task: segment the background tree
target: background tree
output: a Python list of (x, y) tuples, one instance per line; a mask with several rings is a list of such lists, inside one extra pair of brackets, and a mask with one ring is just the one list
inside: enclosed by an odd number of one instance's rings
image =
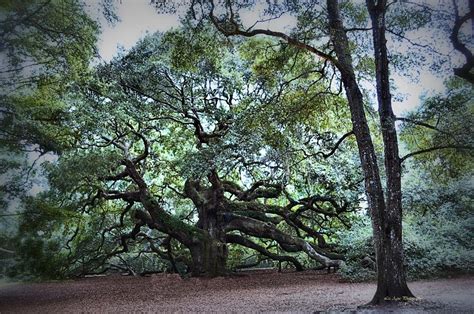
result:
[(8, 251), (16, 252), (15, 242), (11, 239), (17, 227), (18, 207), (21, 207), (21, 198), (30, 193), (32, 188), (38, 189), (41, 184), (35, 174), (38, 170), (38, 157), (49, 152), (59, 152), (62, 148), (59, 143), (66, 144), (65, 138), (71, 134), (54, 123), (63, 119), (65, 107), (62, 97), (69, 86), (66, 82), (85, 79), (90, 59), (94, 53), (98, 25), (84, 12), (81, 4), (71, 1), (31, 1), (27, 2), (3, 1), (0, 5), (0, 56), (1, 61), (0, 78), (0, 158), (2, 166), (0, 170), (0, 196), (2, 205), (0, 211), (1, 236), (5, 245), (10, 245)]
[(69, 1), (37, 1), (30, 3), (20, 3), (12, 1), (7, 1), (2, 4), (2, 44), (0, 51), (3, 55), (1, 76), (2, 88), (1, 92), (2, 102), (2, 145), (8, 145), (10, 149), (24, 149), (26, 144), (44, 146), (43, 152), (51, 151), (56, 152), (60, 149), (55, 146), (56, 138), (63, 135), (65, 131), (38, 127), (40, 123), (46, 124), (51, 121), (61, 119), (62, 109), (61, 97), (68, 88), (67, 81), (80, 81), (87, 77), (89, 62), (95, 51), (95, 43), (98, 26), (83, 10), (82, 4)]
[(376, 251), (377, 271), (377, 290), (371, 303), (381, 303), (388, 298), (414, 297), (408, 288), (405, 277), (402, 235), (402, 215), (401, 160), (399, 156), (397, 132), (395, 126), (395, 116), (393, 112), (391, 100), (389, 64), (386, 41), (386, 24), (385, 20), (387, 5), (387, 1), (379, 1), (367, 0), (366, 2), (372, 24), (372, 33), (374, 52), (378, 108), (383, 141), (384, 141), (384, 157), (386, 177), (386, 202), (385, 207), (377, 208), (378, 212), (372, 211), (372, 218)]

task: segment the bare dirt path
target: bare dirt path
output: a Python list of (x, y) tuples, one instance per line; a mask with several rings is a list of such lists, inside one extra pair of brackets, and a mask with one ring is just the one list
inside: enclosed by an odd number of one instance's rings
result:
[(273, 271), (260, 271), (248, 272), (235, 276), (211, 279), (192, 278), (183, 280), (174, 275), (155, 275), (151, 277), (124, 277), (119, 275), (60, 282), (29, 284), (10, 284), (0, 287), (0, 312), (39, 312), (44, 313), (75, 312), (186, 312), (312, 312), (323, 311), (372, 313), (377, 312), (426, 313), (474, 313), (474, 276), (466, 276), (448, 279), (418, 281), (410, 283), (410, 287), (419, 300), (394, 308), (356, 308), (358, 306), (369, 302), (375, 290), (375, 283), (344, 283), (337, 275), (314, 271), (277, 273)]

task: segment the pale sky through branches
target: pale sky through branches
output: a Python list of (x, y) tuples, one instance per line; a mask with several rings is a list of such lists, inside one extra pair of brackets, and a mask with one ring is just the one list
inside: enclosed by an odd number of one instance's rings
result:
[[(120, 48), (127, 50), (132, 48), (137, 41), (148, 33), (153, 33), (157, 31), (166, 31), (180, 25), (178, 15), (160, 14), (156, 12), (155, 8), (150, 4), (150, 0), (115, 0), (116, 12), (120, 19), (115, 25), (111, 25), (102, 17), (98, 17), (101, 22), (102, 31), (98, 44), (99, 54), (104, 61), (109, 61), (116, 55)], [(396, 115), (402, 115), (420, 104), (420, 97), (432, 95), (444, 90), (443, 83), (446, 77), (442, 75), (435, 75), (429, 68), (423, 68), (416, 73), (410, 73), (410, 77), (403, 76), (398, 73), (391, 74), (395, 85), (392, 89), (393, 99), (393, 107)], [(279, 19), (259, 24), (259, 28), (269, 28), (280, 31), (288, 30), (290, 26), (295, 25), (294, 18), (284, 15)], [(244, 25), (251, 25), (257, 20), (261, 9), (258, 5), (255, 9), (240, 13)], [(446, 55), (454, 54), (453, 50), (447, 37), (445, 43), (437, 43), (435, 49)], [(422, 32), (410, 32), (410, 39), (415, 40), (419, 39), (426, 43), (433, 34)], [(401, 43), (393, 43), (392, 47), (401, 52), (418, 49), (405, 41)], [(91, 12), (98, 12), (99, 0), (86, 2)], [(440, 8), (447, 1), (439, 1)], [(463, 62), (462, 58), (458, 56), (459, 62)], [(433, 56), (428, 56), (428, 61)]]

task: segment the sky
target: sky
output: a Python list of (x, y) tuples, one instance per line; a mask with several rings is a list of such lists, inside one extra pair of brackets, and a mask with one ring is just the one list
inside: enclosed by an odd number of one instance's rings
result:
[(141, 38), (148, 32), (153, 33), (157, 31), (167, 31), (173, 27), (177, 27), (180, 25), (177, 15), (158, 14), (152, 5), (150, 5), (150, 0), (124, 0), (122, 1), (115, 1), (116, 8), (116, 12), (120, 19), (120, 21), (112, 25), (103, 18), (98, 11), (99, 4), (98, 1), (89, 1), (88, 3), (93, 14), (101, 23), (102, 33), (99, 40), (98, 47), (100, 56), (106, 61), (110, 61), (117, 52), (120, 46), (126, 49), (130, 49)]

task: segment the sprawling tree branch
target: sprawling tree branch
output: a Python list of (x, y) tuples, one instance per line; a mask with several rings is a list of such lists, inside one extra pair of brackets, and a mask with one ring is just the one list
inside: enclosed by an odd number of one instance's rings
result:
[(343, 262), (339, 260), (333, 260), (315, 251), (315, 249), (307, 242), (302, 239), (291, 236), (275, 228), (275, 226), (271, 224), (262, 222), (254, 219), (233, 214), (231, 214), (231, 219), (226, 225), (225, 229), (228, 231), (238, 230), (248, 235), (272, 239), (278, 242), (284, 251), (304, 251), (311, 258), (327, 266), (339, 266)]
[(310, 45), (296, 39), (286, 34), (281, 32), (264, 29), (252, 29), (244, 30), (240, 29), (239, 24), (235, 21), (231, 3), (227, 6), (230, 11), (230, 16), (228, 21), (218, 19), (214, 14), (214, 2), (210, 1), (211, 5), (211, 9), (209, 15), (210, 20), (215, 26), (218, 30), (226, 36), (238, 35), (246, 37), (252, 37), (258, 35), (266, 35), (282, 39), (291, 45), (308, 51), (316, 55), (322, 59), (331, 61), (335, 66), (339, 68), (339, 63), (336, 58)]
[(272, 253), (263, 247), (248, 239), (238, 235), (234, 234), (228, 234), (226, 238), (227, 243), (232, 243), (241, 245), (252, 249), (274, 260), (282, 262), (287, 262), (292, 263), (295, 267), (299, 271), (303, 270), (303, 267), (299, 261), (295, 258), (291, 256), (280, 255)]
[(411, 123), (413, 124), (422, 126), (436, 131), (451, 136), (451, 134), (436, 127), (424, 122), (414, 120), (409, 118), (401, 117), (396, 117), (395, 119), (399, 121), (401, 121)]

